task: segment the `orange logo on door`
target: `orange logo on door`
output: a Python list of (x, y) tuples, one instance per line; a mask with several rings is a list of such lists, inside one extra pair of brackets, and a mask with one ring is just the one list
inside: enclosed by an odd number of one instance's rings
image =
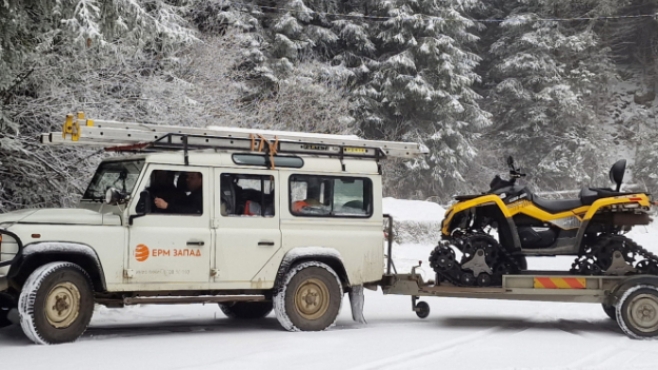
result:
[(137, 261), (142, 262), (148, 259), (150, 253), (149, 249), (146, 245), (142, 244), (140, 244), (136, 246), (135, 253), (135, 257)]

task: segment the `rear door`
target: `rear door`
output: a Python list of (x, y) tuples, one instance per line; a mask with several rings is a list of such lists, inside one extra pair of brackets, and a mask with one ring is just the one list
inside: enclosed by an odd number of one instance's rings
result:
[(241, 169), (215, 169), (214, 184), (218, 184), (220, 197), (215, 199), (217, 220), (216, 251), (216, 265), (219, 271), (218, 282), (231, 283), (233, 288), (250, 288), (252, 279), (264, 266), (281, 246), (281, 235), (279, 227), (279, 196), (278, 171), (273, 170)]

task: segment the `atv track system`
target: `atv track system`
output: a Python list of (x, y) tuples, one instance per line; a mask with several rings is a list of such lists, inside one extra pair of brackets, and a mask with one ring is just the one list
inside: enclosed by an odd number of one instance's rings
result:
[[(519, 273), (522, 269), (523, 263), (520, 258), (510, 254), (492, 237), (485, 233), (472, 233), (453, 238), (452, 243), (446, 240), (441, 241), (431, 254), (429, 259), (431, 267), (436, 271), (438, 282), (445, 281), (457, 286), (478, 286), (485, 287), (502, 285), (502, 276), (506, 274)], [(462, 250), (462, 257), (458, 263), (454, 249)]]
[[(524, 255), (513, 255), (488, 234), (480, 232), (476, 232), (453, 237), (441, 241), (429, 256), (430, 265), (436, 273), (438, 282), (447, 282), (456, 286), (468, 286), (493, 287), (502, 286), (502, 276), (521, 272), (527, 268)], [(595, 241), (590, 245), (586, 246), (573, 263), (570, 272), (577, 275), (611, 275), (616, 276), (636, 274), (645, 274), (658, 275), (658, 256), (645, 249), (630, 239), (622, 235), (603, 234), (596, 237)], [(455, 249), (462, 252), (462, 258), (457, 262)]]
[(642, 247), (626, 236), (620, 235), (605, 234), (597, 237), (594, 243), (587, 245), (573, 263), (570, 272), (574, 274), (585, 275), (613, 275), (642, 274), (649, 274), (654, 275), (658, 274), (658, 256)]

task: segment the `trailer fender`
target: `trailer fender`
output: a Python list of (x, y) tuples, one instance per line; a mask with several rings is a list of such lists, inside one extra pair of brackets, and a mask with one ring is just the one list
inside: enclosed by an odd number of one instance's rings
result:
[(642, 275), (632, 276), (625, 279), (620, 283), (612, 290), (607, 303), (614, 306), (618, 303), (621, 298), (626, 291), (631, 288), (638, 285), (650, 285), (658, 287), (658, 276)]

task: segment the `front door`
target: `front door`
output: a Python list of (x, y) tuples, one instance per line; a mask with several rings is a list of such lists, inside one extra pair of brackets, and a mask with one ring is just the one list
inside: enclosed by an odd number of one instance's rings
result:
[(278, 183), (278, 172), (274, 170), (215, 169), (215, 178), (220, 189), (220, 199), (216, 199), (216, 212), (218, 216), (216, 265), (219, 270), (218, 282), (231, 283), (234, 288), (249, 288), (253, 278), (262, 268), (281, 246), (281, 236), (279, 228), (279, 200), (281, 187)]
[[(139, 283), (166, 283), (208, 282), (210, 277), (210, 263), (212, 244), (210, 221), (211, 217), (212, 181), (211, 177), (212, 171), (202, 167), (166, 165), (150, 165), (138, 191), (148, 190), (151, 197), (151, 213), (134, 219), (133, 225), (129, 227), (129, 252), (128, 265), (133, 276), (130, 282)], [(130, 214), (136, 214), (135, 210), (137, 202), (132, 202)]]

